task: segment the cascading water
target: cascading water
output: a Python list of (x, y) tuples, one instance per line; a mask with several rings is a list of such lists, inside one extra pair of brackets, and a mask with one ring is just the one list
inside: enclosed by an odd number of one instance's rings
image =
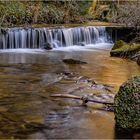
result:
[(50, 48), (64, 47), (76, 45), (82, 45), (100, 43), (109, 42), (107, 33), (105, 27), (95, 27), (89, 26), (91, 27), (84, 27), (68, 28), (58, 29), (38, 28), (26, 28), (28, 29), (22, 28), (17, 28), (1, 29), (0, 36), (0, 49), (28, 48)]

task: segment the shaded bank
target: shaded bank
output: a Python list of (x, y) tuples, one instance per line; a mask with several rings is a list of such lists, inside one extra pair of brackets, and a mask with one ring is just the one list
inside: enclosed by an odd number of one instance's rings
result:
[(112, 37), (113, 42), (115, 42), (121, 40), (122, 40), (128, 43), (133, 41), (134, 42), (133, 40), (135, 39), (140, 31), (140, 28), (134, 27), (127, 27), (121, 26), (123, 27), (119, 27), (115, 26), (117, 27), (107, 27), (107, 29), (106, 29), (109, 35), (110, 34)]

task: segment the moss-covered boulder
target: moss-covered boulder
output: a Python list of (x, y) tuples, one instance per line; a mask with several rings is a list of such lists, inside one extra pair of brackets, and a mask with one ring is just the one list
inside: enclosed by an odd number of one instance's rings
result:
[(119, 128), (128, 129), (132, 129), (130, 130), (136, 129), (140, 129), (140, 76), (137, 76), (130, 79), (121, 86), (118, 93), (116, 95), (114, 101), (115, 109), (114, 109), (116, 124)]
[(121, 57), (126, 58), (130, 58), (136, 54), (140, 51), (140, 44), (134, 44), (136, 43), (131, 44), (127, 44), (122, 42), (123, 41), (118, 42), (120, 43), (116, 42), (112, 49), (110, 53), (111, 56)]
[(118, 49), (125, 45), (126, 43), (124, 41), (120, 40), (116, 42), (113, 47), (112, 50)]

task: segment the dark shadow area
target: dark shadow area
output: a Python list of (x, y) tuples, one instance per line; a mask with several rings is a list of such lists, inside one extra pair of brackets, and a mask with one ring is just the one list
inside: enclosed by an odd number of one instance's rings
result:
[(106, 30), (111, 37), (111, 39), (114, 43), (115, 42), (119, 40), (122, 40), (129, 43), (130, 42), (134, 39), (135, 39), (137, 34), (135, 33), (140, 31), (140, 29), (138, 29), (135, 27), (107, 27)]
[(140, 130), (128, 130), (120, 128), (117, 127), (119, 126), (115, 126), (115, 133), (114, 137), (115, 135), (114, 139), (140, 139)]

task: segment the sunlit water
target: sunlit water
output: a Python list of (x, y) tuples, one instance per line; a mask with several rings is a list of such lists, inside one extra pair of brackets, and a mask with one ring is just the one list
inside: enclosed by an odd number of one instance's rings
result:
[[(69, 93), (79, 95), (90, 94), (94, 93), (94, 89), (87, 87), (86, 83), (76, 83), (72, 80), (65, 80), (61, 79), (61, 73), (73, 73), (93, 79), (98, 83), (107, 84), (114, 87), (114, 95), (119, 88), (119, 86), (129, 78), (140, 74), (140, 67), (134, 62), (127, 60), (118, 58), (110, 57), (109, 52), (111, 48), (112, 44), (101, 44), (95, 46), (89, 45), (85, 47), (72, 46), (72, 47), (61, 48), (49, 51), (37, 49), (37, 50), (24, 49), (12, 50), (4, 50), (0, 51), (0, 112), (1, 110), (0, 119), (0, 138), (32, 138), (36, 139), (57, 138), (71, 138), (75, 139), (88, 138), (104, 139), (127, 138), (126, 134), (121, 137), (121, 135), (115, 132), (115, 124), (113, 112), (109, 112), (104, 110), (92, 103), (85, 107), (81, 106), (81, 102), (70, 99), (55, 99), (50, 97), (51, 94), (60, 93)], [(89, 64), (81, 65), (70, 65), (63, 63), (62, 59), (71, 58), (87, 62)], [(100, 91), (104, 93), (106, 91)]]

